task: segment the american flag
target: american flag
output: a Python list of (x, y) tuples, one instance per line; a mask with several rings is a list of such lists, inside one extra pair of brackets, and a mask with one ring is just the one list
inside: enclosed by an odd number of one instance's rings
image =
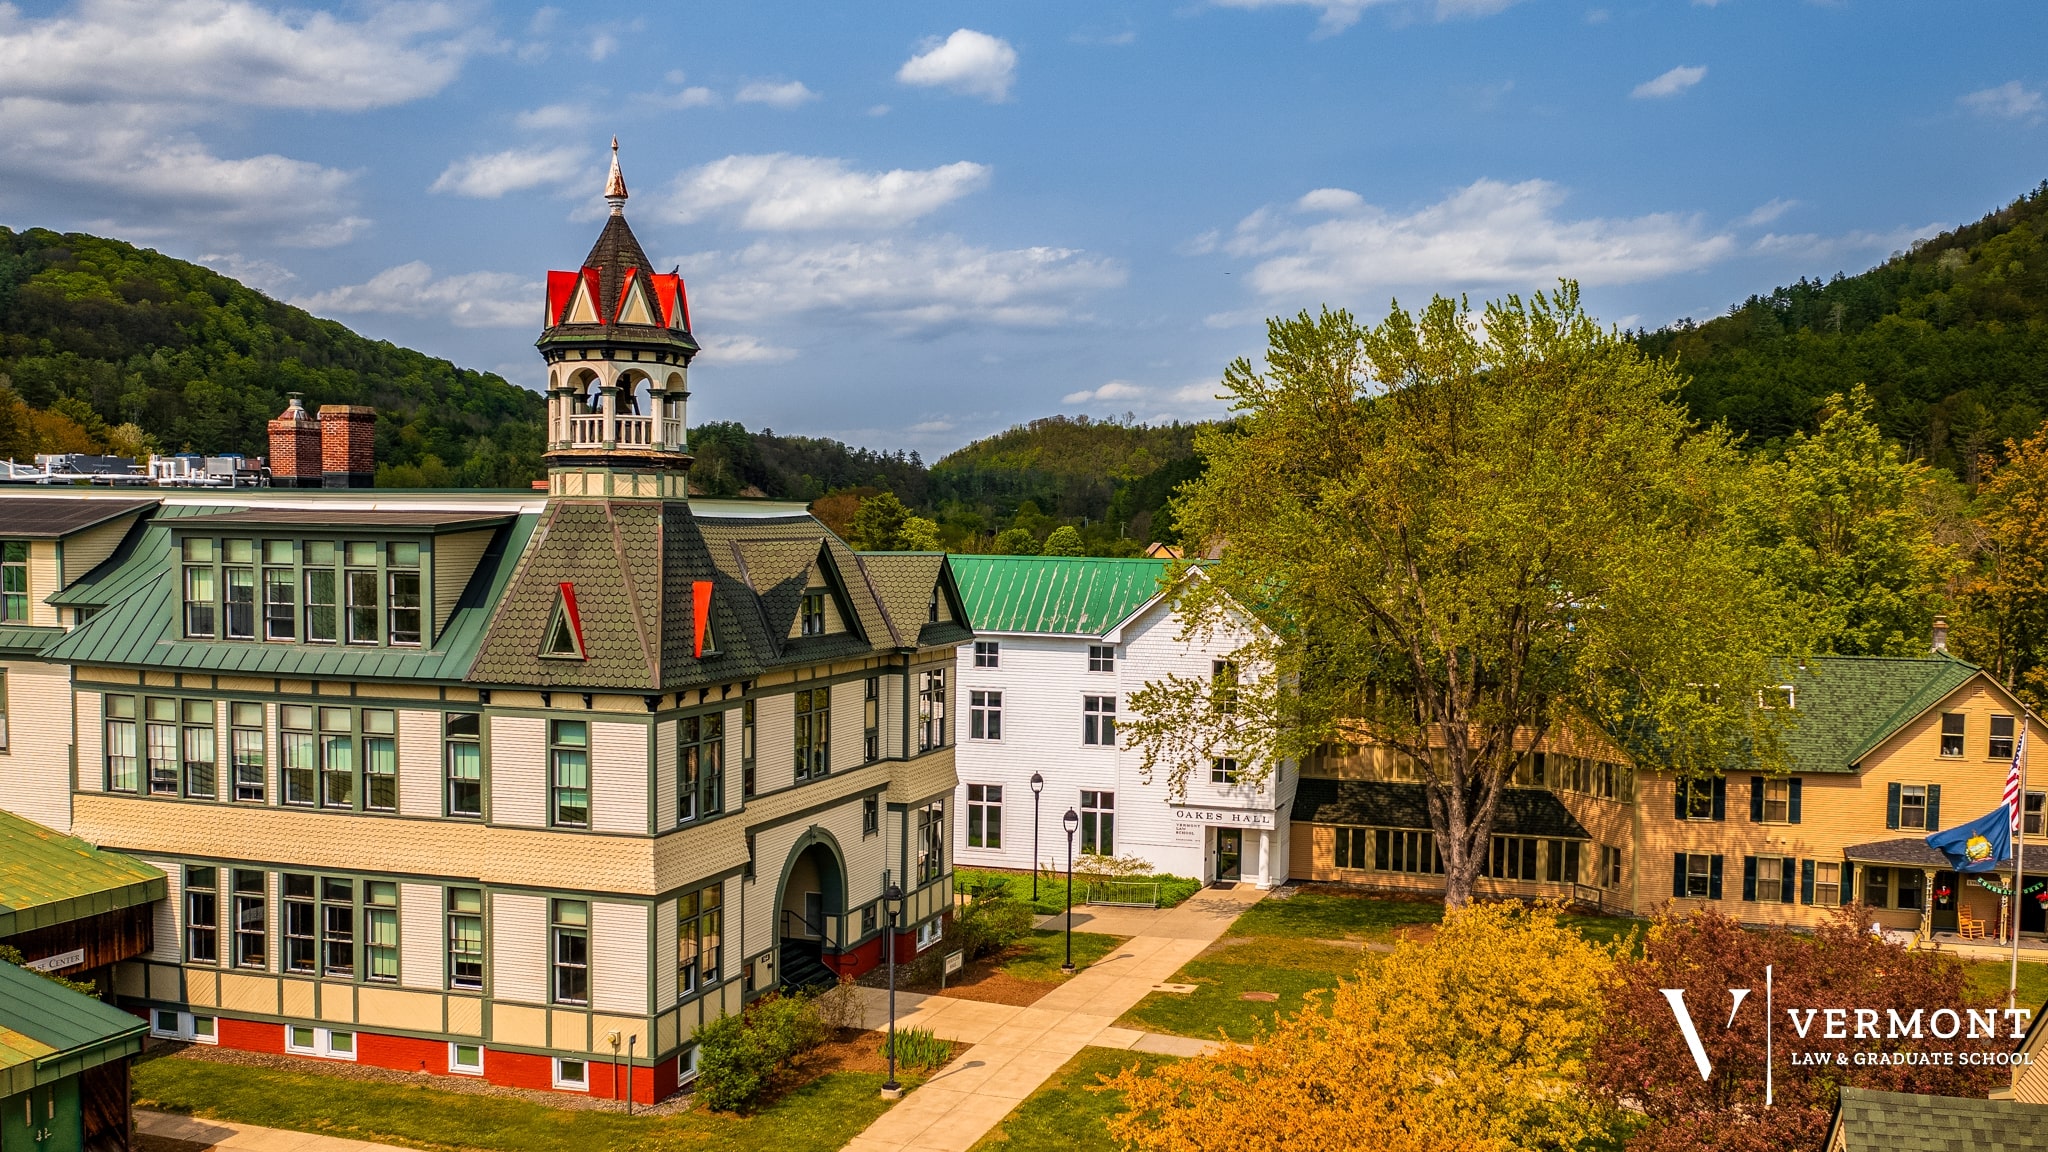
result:
[(2022, 830), (2021, 778), (2027, 731), (2026, 726), (2022, 725), (2004, 788), (2004, 800), (2009, 809), (2013, 842), (2016, 846), (2019, 842)]

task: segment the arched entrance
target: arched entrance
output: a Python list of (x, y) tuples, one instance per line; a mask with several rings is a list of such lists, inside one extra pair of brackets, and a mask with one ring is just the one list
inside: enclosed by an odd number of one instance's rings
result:
[(813, 829), (797, 842), (786, 865), (777, 912), (779, 983), (786, 988), (802, 989), (833, 985), (838, 979), (825, 960), (841, 951), (839, 920), (845, 910), (846, 893), (843, 863), (836, 843), (822, 830)]

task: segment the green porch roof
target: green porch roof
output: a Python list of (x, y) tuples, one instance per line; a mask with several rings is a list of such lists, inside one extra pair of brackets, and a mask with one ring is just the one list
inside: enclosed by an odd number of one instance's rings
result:
[(51, 925), (165, 898), (167, 889), (165, 875), (158, 869), (128, 857), (101, 849), (9, 813), (0, 812), (0, 939)]
[(1127, 558), (955, 555), (948, 558), (975, 632), (1098, 635), (1108, 632), (1160, 592), (1160, 578), (1176, 562), (1161, 558)]
[(1980, 673), (1975, 665), (1949, 658), (1845, 657), (1814, 657), (1787, 678), (1794, 690), (1793, 724), (1784, 734), (1793, 772), (1854, 772), (1859, 761), (1884, 740)]
[(148, 1024), (143, 1020), (11, 964), (0, 962), (0, 1097), (10, 1096), (140, 1052)]
[(64, 629), (54, 626), (0, 625), (0, 655), (31, 656), (39, 654), (42, 649), (65, 634)]

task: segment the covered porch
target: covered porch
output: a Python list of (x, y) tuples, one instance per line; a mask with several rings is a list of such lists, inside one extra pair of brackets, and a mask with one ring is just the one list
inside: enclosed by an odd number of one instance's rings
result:
[(2002, 859), (1993, 870), (1977, 873), (1956, 873), (1945, 855), (1914, 836), (1844, 848), (1844, 859), (1857, 871), (1855, 892), (1887, 928), (1907, 927), (1899, 913), (1911, 913), (1911, 928), (1928, 944), (1965, 955), (2009, 955), (2016, 918), (2022, 957), (2048, 961), (2048, 846), (2025, 846), (2020, 860)]

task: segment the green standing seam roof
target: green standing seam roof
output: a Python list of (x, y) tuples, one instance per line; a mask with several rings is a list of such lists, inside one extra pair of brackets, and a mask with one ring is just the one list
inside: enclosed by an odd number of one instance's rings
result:
[(1893, 734), (1981, 672), (1972, 664), (1946, 657), (1829, 657), (1814, 657), (1787, 677), (1794, 690), (1793, 722), (1783, 735), (1793, 772), (1852, 773), (1862, 758)]
[(118, 853), (106, 851), (17, 816), (0, 811), (0, 939), (23, 932), (166, 898), (167, 887), (165, 875), (154, 867)]
[(0, 654), (26, 656), (37, 655), (46, 646), (65, 635), (64, 629), (54, 626), (0, 625)]
[(977, 632), (1100, 635), (1114, 628), (1161, 591), (1160, 578), (1175, 562), (1168, 559), (1023, 556), (957, 555), (948, 558), (968, 611), (972, 629)]
[(2011, 1100), (1995, 1100), (1898, 1093), (1843, 1087), (1825, 1147), (1841, 1146), (1853, 1152), (2048, 1152), (2048, 1106)]
[(0, 963), (0, 1097), (10, 1096), (140, 1052), (148, 1024), (143, 1020), (11, 964)]

